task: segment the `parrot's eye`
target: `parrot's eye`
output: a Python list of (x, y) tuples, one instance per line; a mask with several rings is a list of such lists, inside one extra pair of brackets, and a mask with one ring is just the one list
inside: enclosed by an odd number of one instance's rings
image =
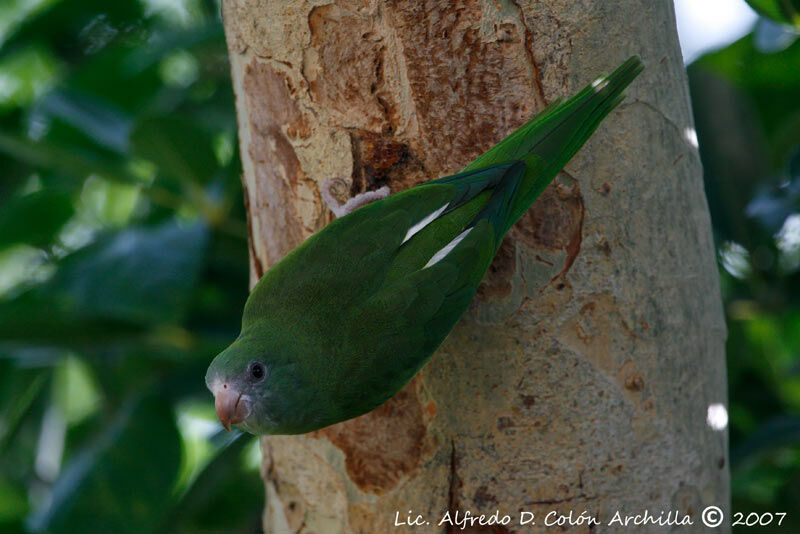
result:
[(249, 364), (248, 371), (250, 377), (255, 381), (259, 381), (263, 379), (266, 374), (266, 370), (264, 364), (260, 362), (254, 361)]

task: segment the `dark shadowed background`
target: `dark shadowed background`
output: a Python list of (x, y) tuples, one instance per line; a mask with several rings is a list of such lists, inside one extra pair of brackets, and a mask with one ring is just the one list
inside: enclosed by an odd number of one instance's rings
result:
[[(248, 285), (247, 230), (241, 190), (233, 96), (217, 0), (4, 0), (0, 5), (0, 532), (259, 533), (263, 496), (256, 439), (222, 432), (202, 378), (212, 357), (236, 337)], [(733, 512), (790, 512), (778, 532), (800, 531), (800, 295), (800, 0), (749, 0), (760, 16), (749, 13), (744, 36), (721, 49), (701, 55), (688, 66), (699, 143), (714, 226), (729, 333), (728, 356)], [(712, 4), (733, 9), (734, 0), (714, 0)]]

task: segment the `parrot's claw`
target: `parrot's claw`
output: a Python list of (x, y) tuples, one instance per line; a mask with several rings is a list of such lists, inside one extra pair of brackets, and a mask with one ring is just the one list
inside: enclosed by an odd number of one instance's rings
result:
[(356, 209), (373, 201), (385, 198), (391, 194), (390, 187), (385, 186), (373, 191), (368, 191), (359, 194), (347, 200), (344, 204), (340, 203), (333, 192), (333, 188), (338, 185), (346, 187), (344, 181), (338, 178), (331, 178), (323, 182), (320, 187), (323, 200), (338, 219)]

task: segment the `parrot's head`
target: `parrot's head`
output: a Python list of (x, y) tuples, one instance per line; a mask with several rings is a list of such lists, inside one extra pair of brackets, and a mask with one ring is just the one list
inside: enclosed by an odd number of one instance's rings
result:
[(248, 419), (252, 416), (260, 400), (268, 390), (263, 386), (269, 372), (266, 361), (262, 358), (249, 355), (236, 342), (217, 356), (209, 367), (206, 376), (206, 385), (215, 397), (215, 409), (220, 422), (226, 430), (230, 431), (231, 425), (240, 425), (247, 426)]
[(217, 415), (224, 428), (228, 431), (233, 424), (248, 432), (255, 434), (287, 433), (285, 427), (293, 422), (287, 420), (287, 406), (297, 405), (294, 371), (294, 367), (265, 351), (263, 341), (250, 336), (241, 336), (213, 360), (206, 374), (206, 385), (215, 397), (215, 406)]

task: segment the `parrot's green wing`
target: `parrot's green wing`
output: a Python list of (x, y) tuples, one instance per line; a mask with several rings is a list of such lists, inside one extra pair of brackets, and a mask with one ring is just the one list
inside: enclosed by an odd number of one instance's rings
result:
[[(451, 188), (451, 202), (461, 201), (461, 205), (450, 211), (450, 204), (441, 204), (436, 211), (444, 209), (437, 218), (400, 245), (380, 286), (363, 301), (349, 310), (347, 345), (362, 355), (347, 373), (364, 386), (357, 389), (343, 388), (337, 398), (346, 399), (345, 405), (360, 406), (366, 403), (381, 403), (391, 396), (386, 387), (396, 390), (412, 377), (441, 343), (468, 306), (499, 245), (514, 193), (518, 187), (526, 168), (521, 161), (511, 165), (493, 166), (462, 182), (458, 180), (429, 186)], [(485, 178), (492, 186), (482, 189), (475, 187), (474, 179)]]
[[(392, 391), (406, 382), (427, 361), (427, 357), (439, 346), (468, 306), (504, 235), (595, 130), (604, 117), (624, 99), (623, 90), (643, 68), (640, 60), (634, 56), (608, 77), (600, 78), (563, 104), (553, 105), (473, 162), (462, 173), (423, 184), (418, 189), (446, 184), (455, 187), (459, 207), (449, 206), (397, 252), (384, 284), (362, 306), (354, 308), (354, 315), (350, 321), (353, 331), (350, 344), (359, 346), (361, 373), (353, 373), (365, 383), (373, 382), (375, 387), (365, 387), (355, 393), (364, 401), (381, 403), (387, 385)], [(434, 265), (424, 267), (430, 259), (451, 247)], [(507, 167), (485, 167), (499, 161), (517, 162)], [(449, 214), (459, 211), (461, 216), (447, 220)], [(483, 167), (485, 173), (470, 172)], [(370, 395), (372, 391), (378, 392), (377, 398)]]

